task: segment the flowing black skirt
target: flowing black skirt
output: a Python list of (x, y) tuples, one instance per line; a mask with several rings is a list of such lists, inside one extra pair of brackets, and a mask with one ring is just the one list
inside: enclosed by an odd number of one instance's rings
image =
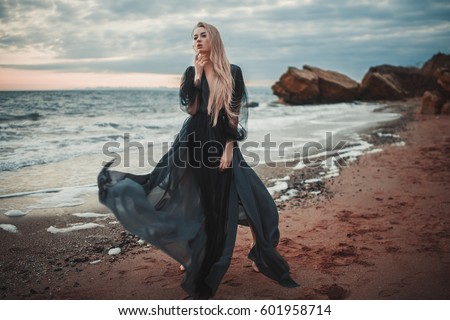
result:
[(231, 168), (220, 172), (217, 168), (226, 142), (224, 113), (215, 127), (211, 127), (207, 113), (200, 112), (187, 118), (171, 148), (163, 157), (151, 173), (144, 175), (136, 175), (110, 170), (106, 167), (99, 173), (98, 180), (100, 201), (110, 208), (122, 225), (129, 231), (162, 250), (185, 267), (185, 274), (181, 286), (193, 298), (208, 298), (214, 295), (222, 279), (230, 264), (236, 237), (238, 223), (249, 225), (256, 235), (256, 244), (251, 250), (248, 257), (256, 263), (261, 272), (286, 287), (298, 286), (290, 277), (288, 265), (275, 249), (279, 241), (278, 212), (273, 199), (260, 179), (245, 161), (236, 143), (234, 148)]

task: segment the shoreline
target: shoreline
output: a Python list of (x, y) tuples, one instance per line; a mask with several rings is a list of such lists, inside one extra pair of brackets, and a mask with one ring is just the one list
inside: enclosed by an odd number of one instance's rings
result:
[[(377, 148), (383, 147), (383, 152), (367, 153), (341, 169), (339, 176), (311, 183), (307, 189), (303, 182), (318, 174), (311, 167), (295, 171), (287, 183), (289, 188), (298, 188), (300, 192), (287, 200), (279, 203), (281, 240), (278, 249), (290, 264), (293, 278), (302, 284), (298, 289), (286, 289), (261, 275), (252, 272), (250, 261), (246, 258), (252, 238), (248, 229), (240, 226), (232, 263), (214, 299), (450, 299), (450, 239), (450, 202), (444, 197), (450, 189), (450, 164), (447, 156), (450, 149), (450, 131), (447, 117), (417, 116), (415, 112), (418, 105), (417, 100), (392, 103), (384, 108), (395, 108), (404, 115), (400, 118), (362, 132), (361, 136)], [(39, 214), (15, 218), (2, 217), (0, 223), (14, 223), (21, 233), (15, 234), (1, 230), (0, 299), (188, 299), (179, 285), (183, 275), (175, 262), (153, 247), (139, 243), (137, 238), (124, 231), (107, 209), (98, 203), (96, 196), (90, 195), (82, 206), (39, 209)], [(47, 231), (50, 226), (62, 229), (78, 223), (103, 225), (85, 230), (54, 234)], [(271, 179), (283, 177), (286, 172), (272, 168), (258, 168), (257, 172), (266, 183)], [(91, 212), (105, 215), (94, 217), (80, 217), (72, 214)], [(122, 248), (119, 255), (107, 255), (110, 248)], [(394, 146), (401, 139), (406, 146)], [(427, 163), (432, 159), (433, 167)]]

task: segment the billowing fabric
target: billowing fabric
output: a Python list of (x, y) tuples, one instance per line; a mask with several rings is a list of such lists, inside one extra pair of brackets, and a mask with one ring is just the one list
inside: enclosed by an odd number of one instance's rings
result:
[[(232, 64), (231, 69), (234, 82), (232, 109), (240, 115), (230, 120), (222, 108), (217, 125), (212, 126), (212, 117), (207, 112), (209, 88), (206, 76), (202, 76), (200, 88), (194, 87), (194, 67), (187, 68), (180, 89), (181, 106), (191, 113), (184, 123), (172, 146), (150, 174), (136, 175), (110, 170), (108, 165), (99, 173), (98, 180), (100, 202), (109, 207), (123, 226), (130, 232), (159, 248), (186, 268), (181, 286), (192, 298), (205, 299), (213, 296), (230, 264), (236, 237), (238, 223), (251, 226), (256, 235), (256, 244), (251, 250), (248, 257), (254, 261), (262, 273), (286, 287), (298, 286), (289, 276), (289, 266), (276, 250), (279, 239), (278, 212), (274, 202), (263, 183), (245, 161), (236, 142), (245, 139), (247, 114), (245, 86), (240, 68)], [(227, 140), (234, 140), (232, 167), (221, 172), (217, 169)], [(199, 104), (197, 110), (189, 109), (195, 101)]]

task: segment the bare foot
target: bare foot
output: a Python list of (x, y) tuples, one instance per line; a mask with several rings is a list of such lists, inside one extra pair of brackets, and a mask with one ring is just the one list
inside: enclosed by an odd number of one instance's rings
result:
[[(253, 260), (252, 262), (252, 268), (254, 271), (255, 272), (259, 273), (260, 271), (255, 262)], [(250, 248), (252, 249), (255, 245), (257, 243), (253, 242), (252, 241)]]
[(182, 265), (181, 264), (179, 268), (180, 270), (180, 271), (184, 272), (185, 271), (185, 267)]

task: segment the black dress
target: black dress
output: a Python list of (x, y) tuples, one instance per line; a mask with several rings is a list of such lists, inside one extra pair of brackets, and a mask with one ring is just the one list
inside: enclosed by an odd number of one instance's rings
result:
[(278, 213), (273, 199), (260, 179), (244, 159), (235, 141), (231, 168), (220, 172), (217, 168), (227, 140), (241, 141), (246, 137), (245, 121), (247, 115), (245, 86), (240, 68), (231, 64), (231, 71), (234, 82), (232, 107), (239, 117), (232, 126), (222, 108), (216, 125), (212, 126), (212, 117), (207, 112), (209, 89), (206, 75), (202, 77), (200, 88), (194, 86), (194, 67), (188, 67), (184, 75), (180, 91), (181, 106), (188, 107), (196, 98), (199, 103), (198, 111), (186, 119), (172, 146), (150, 174), (136, 175), (109, 170), (108, 165), (99, 173), (98, 180), (100, 202), (108, 206), (127, 230), (162, 250), (185, 267), (185, 274), (181, 286), (192, 298), (208, 298), (214, 295), (230, 263), (235, 242), (238, 223), (251, 226), (256, 235), (256, 244), (247, 256), (256, 263), (261, 273), (275, 280), (285, 287), (297, 287), (296, 283), (290, 277), (288, 265), (275, 249), (279, 240)]

